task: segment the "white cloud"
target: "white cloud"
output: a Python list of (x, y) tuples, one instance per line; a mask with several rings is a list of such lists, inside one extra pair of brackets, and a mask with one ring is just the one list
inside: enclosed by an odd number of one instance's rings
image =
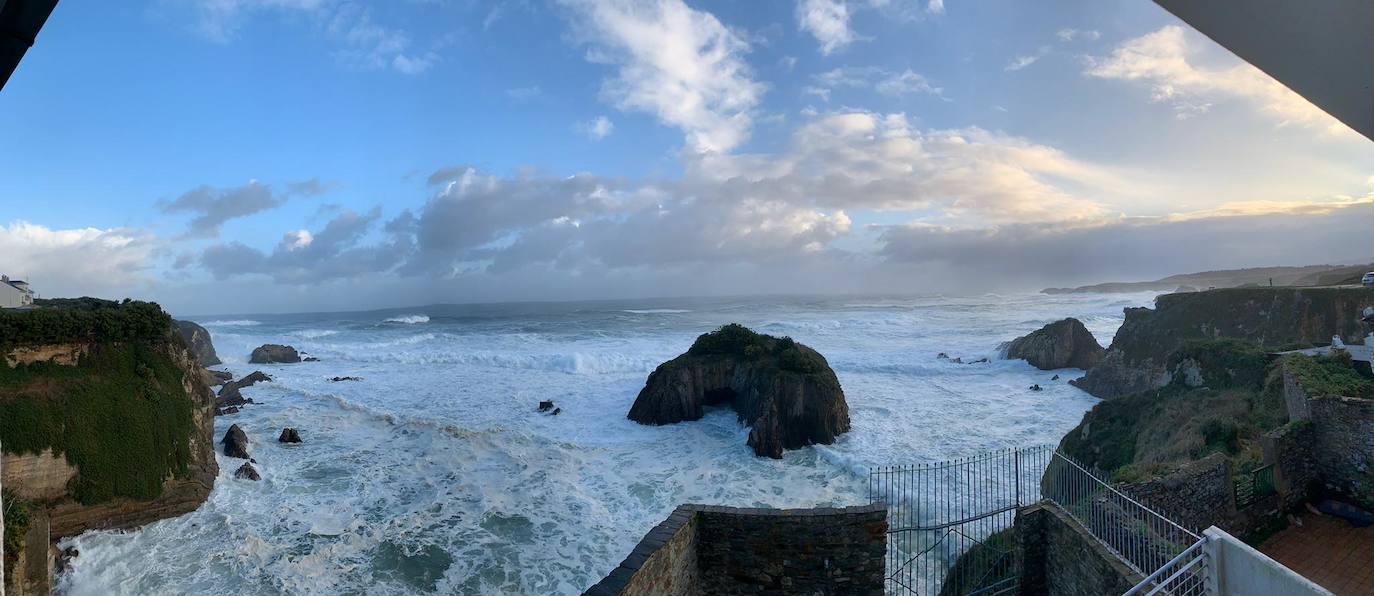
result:
[(1043, 56), (1039, 55), (1022, 55), (1016, 57), (1005, 66), (1004, 70), (1009, 72), (1018, 71), (1031, 65), (1038, 61)]
[(932, 14), (943, 14), (945, 11), (944, 0), (929, 0), (927, 4), (927, 11)]
[(848, 67), (838, 67), (812, 76), (816, 84), (803, 89), (804, 93), (821, 96), (828, 100), (830, 91), (837, 88), (848, 88), (871, 89), (882, 94), (894, 97), (912, 94), (922, 94), (943, 97), (943, 89), (935, 86), (925, 77), (908, 69), (902, 72), (895, 72), (877, 67)]
[(614, 129), (614, 125), (606, 116), (599, 116), (593, 120), (577, 124), (577, 129), (594, 141), (598, 141), (603, 139), (612, 133)]
[(0, 271), (12, 277), (24, 277), (40, 295), (51, 297), (91, 295), (110, 298), (120, 298), (135, 294), (135, 288), (152, 282), (146, 273), (152, 259), (155, 247), (154, 239), (145, 233), (128, 229), (100, 229), (96, 228), (54, 229), (21, 221), (0, 227)]
[(1056, 35), (1059, 40), (1063, 42), (1071, 42), (1080, 39), (1088, 41), (1095, 41), (1101, 38), (1101, 33), (1096, 30), (1082, 30), (1070, 28), (1065, 28), (1058, 31)]
[(622, 109), (649, 112), (665, 123), (684, 130), (689, 148), (696, 151), (728, 151), (747, 139), (755, 110), (766, 87), (752, 79), (752, 73), (743, 56), (750, 49), (746, 41), (710, 14), (692, 9), (680, 0), (656, 0), (636, 3), (629, 0), (563, 0), (576, 14), (579, 39), (590, 47), (588, 59), (617, 66), (617, 76), (602, 85), (601, 96)]
[(796, 14), (799, 26), (802, 30), (811, 34), (820, 44), (820, 50), (823, 55), (827, 55), (855, 41), (856, 37), (849, 25), (850, 14), (848, 5), (842, 0), (800, 0), (797, 5)]
[(1108, 56), (1088, 59), (1085, 73), (1093, 77), (1139, 82), (1149, 85), (1152, 101), (1171, 104), (1178, 118), (1186, 118), (1207, 112), (1218, 101), (1243, 100), (1257, 106), (1262, 113), (1278, 121), (1281, 126), (1293, 124), (1314, 128), (1332, 134), (1353, 134), (1346, 126), (1251, 65), (1232, 58), (1228, 61), (1232, 66), (1210, 67), (1201, 65), (1191, 60), (1201, 51), (1180, 26), (1169, 25), (1149, 34), (1123, 42)]

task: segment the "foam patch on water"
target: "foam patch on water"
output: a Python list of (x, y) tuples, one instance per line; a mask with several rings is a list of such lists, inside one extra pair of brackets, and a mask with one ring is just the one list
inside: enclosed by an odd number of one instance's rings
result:
[(404, 324), (418, 324), (427, 323), (431, 320), (426, 314), (414, 314), (387, 318), (384, 322)]

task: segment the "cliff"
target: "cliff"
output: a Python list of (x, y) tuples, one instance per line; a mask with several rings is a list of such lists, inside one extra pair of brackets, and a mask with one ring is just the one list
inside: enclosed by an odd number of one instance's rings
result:
[(794, 449), (817, 443), (830, 444), (839, 435), (849, 430), (850, 423), (846, 401), (836, 375), (819, 353), (788, 338), (776, 338), (756, 333), (733, 323), (699, 337), (688, 352), (662, 364), (651, 374), (628, 414), (629, 419), (642, 423), (658, 425), (701, 419), (707, 406), (731, 406), (741, 422), (752, 428), (747, 441), (757, 455), (780, 458), (784, 449)]
[(1165, 365), (1171, 353), (1188, 340), (1235, 339), (1269, 350), (1329, 343), (1333, 335), (1340, 335), (1345, 342), (1360, 343), (1364, 332), (1360, 324), (1360, 314), (1363, 308), (1374, 304), (1374, 293), (1361, 288), (1238, 288), (1164, 295), (1157, 297), (1155, 308), (1127, 308), (1125, 320), (1102, 360), (1073, 384), (1098, 397), (1108, 399), (1161, 387), (1170, 380)]
[(68, 301), (46, 301), (46, 307), (34, 311), (0, 311), (0, 438), (4, 489), (47, 520), (53, 540), (98, 528), (127, 528), (192, 511), (207, 498), (218, 470), (213, 451), (213, 395), (197, 361), (170, 317), (155, 304), (130, 301), (122, 303), (83, 299)]
[(222, 363), (215, 351), (209, 332), (201, 326), (191, 321), (179, 320), (175, 322), (186, 344), (202, 366), (214, 366)]

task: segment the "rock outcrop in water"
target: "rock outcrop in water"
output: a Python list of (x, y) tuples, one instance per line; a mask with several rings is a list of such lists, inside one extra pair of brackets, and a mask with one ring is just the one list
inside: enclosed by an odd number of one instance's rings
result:
[(198, 362), (203, 366), (212, 366), (221, 364), (221, 360), (217, 356), (209, 332), (195, 322), (179, 320), (175, 322), (185, 342)]
[(1068, 318), (1047, 325), (1025, 336), (1015, 339), (1006, 346), (1005, 357), (1011, 359), (1024, 359), (1033, 366), (1043, 370), (1066, 368), (1090, 369), (1100, 361), (1105, 351), (1083, 324), (1075, 318)]
[(247, 449), (248, 441), (246, 434), (237, 424), (233, 424), (226, 432), (221, 441), (223, 445), (223, 452), (225, 456), (243, 459), (251, 459)]
[[(243, 397), (240, 391), (241, 388), (248, 387), (260, 382), (271, 382), (271, 378), (259, 370), (254, 372), (238, 380), (225, 383), (220, 389), (215, 400), (216, 415), (237, 412), (239, 408), (245, 405), (254, 403), (252, 399)], [(230, 408), (233, 408), (233, 412), (229, 412)]]
[(302, 441), (297, 429), (288, 427), (283, 429), (279, 436), (278, 441), (281, 443), (301, 443)]
[(302, 358), (294, 347), (286, 345), (274, 344), (265, 344), (254, 349), (251, 353), (249, 362), (257, 364), (280, 363), (297, 363), (302, 361)]
[(1073, 384), (1095, 396), (1108, 399), (1161, 387), (1171, 380), (1168, 357), (1188, 340), (1239, 339), (1268, 350), (1328, 343), (1335, 334), (1348, 343), (1359, 343), (1364, 333), (1360, 320), (1363, 309), (1374, 304), (1374, 292), (1361, 288), (1267, 288), (1237, 288), (1164, 295), (1157, 297), (1155, 308), (1126, 308), (1124, 321), (1101, 361)]
[(812, 444), (829, 444), (851, 427), (847, 405), (837, 378), (823, 356), (812, 349), (787, 338), (777, 338), (756, 333), (740, 325), (731, 324), (699, 337), (686, 353), (662, 364), (651, 374), (627, 415), (630, 419), (643, 424), (661, 425), (700, 419), (707, 406), (728, 406), (734, 409), (740, 422), (751, 427), (747, 443), (760, 456), (780, 458), (785, 449), (793, 449)]

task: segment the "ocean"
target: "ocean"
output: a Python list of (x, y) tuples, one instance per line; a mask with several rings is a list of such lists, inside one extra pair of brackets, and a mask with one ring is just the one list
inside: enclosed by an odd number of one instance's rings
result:
[[(220, 476), (208, 501), (195, 512), (126, 532), (93, 532), (62, 542), (81, 551), (58, 585), (65, 593), (397, 594), (423, 592), (474, 594), (577, 594), (615, 567), (645, 533), (683, 502), (755, 507), (843, 506), (867, 503), (868, 470), (878, 466), (949, 459), (1000, 448), (1056, 443), (1097, 400), (1066, 383), (1079, 371), (1048, 372), (997, 357), (999, 344), (1065, 316), (1079, 317), (1105, 346), (1121, 324), (1123, 307), (1151, 305), (1152, 294), (687, 299), (437, 306), (368, 312), (192, 318), (209, 329), (225, 368), (238, 377), (260, 369), (275, 380), (242, 390), (258, 404), (216, 420), (216, 440), (235, 422), (247, 432), (262, 481), (234, 480), (240, 461), (219, 455)], [(731, 410), (710, 411), (702, 420), (652, 428), (624, 417), (654, 366), (685, 351), (697, 335), (735, 321), (764, 333), (789, 336), (822, 352), (839, 377), (849, 405), (853, 429), (834, 444), (789, 451), (782, 460), (754, 457)], [(248, 365), (248, 353), (262, 343), (288, 343), (320, 360), (284, 365)], [(298, 428), (305, 443), (285, 446), (275, 441), (283, 427)], [(553, 400), (562, 413), (555, 416), (535, 412), (540, 400)], [(358, 376), (360, 381), (330, 381), (335, 376)]]

